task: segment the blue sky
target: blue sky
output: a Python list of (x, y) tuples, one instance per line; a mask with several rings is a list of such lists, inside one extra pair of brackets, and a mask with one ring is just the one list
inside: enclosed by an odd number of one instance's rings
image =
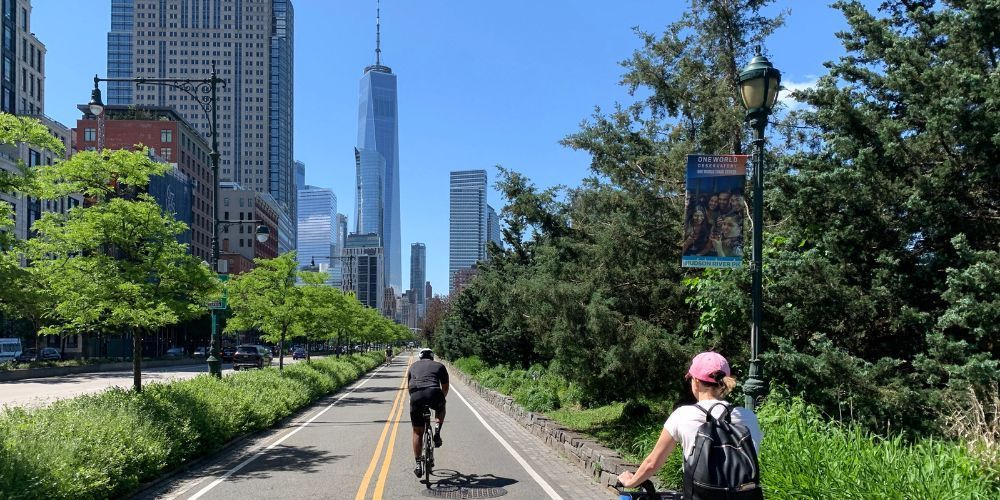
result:
[[(488, 169), (491, 185), (489, 202), (499, 211), (504, 203), (492, 187), (497, 165), (524, 173), (542, 188), (558, 184), (576, 186), (588, 174), (589, 156), (560, 146), (557, 141), (579, 129), (580, 122), (590, 117), (596, 105), (608, 110), (617, 102), (631, 102), (626, 90), (618, 84), (623, 70), (618, 63), (642, 45), (631, 27), (661, 34), (666, 25), (676, 20), (687, 3), (679, 0), (507, 0), (499, 2), (424, 0), (383, 0), (382, 5), (382, 61), (398, 74), (403, 284), (409, 287), (409, 243), (418, 241), (427, 244), (427, 277), (437, 294), (447, 294), (448, 244), (448, 181), (450, 170)], [(375, 62), (375, 0), (295, 0), (295, 158), (306, 163), (306, 183), (334, 189), (338, 197), (338, 209), (353, 221), (354, 163), (359, 79), (364, 67)], [(75, 106), (88, 100), (94, 74), (106, 75), (106, 35), (110, 28), (110, 0), (33, 0), (32, 30), (47, 48), (46, 114), (72, 127), (79, 116)], [(824, 72), (823, 63), (844, 53), (834, 33), (847, 27), (840, 13), (818, 0), (779, 0), (767, 12), (791, 9), (785, 25), (765, 45), (771, 61), (783, 72), (783, 85), (797, 88), (808, 84)]]

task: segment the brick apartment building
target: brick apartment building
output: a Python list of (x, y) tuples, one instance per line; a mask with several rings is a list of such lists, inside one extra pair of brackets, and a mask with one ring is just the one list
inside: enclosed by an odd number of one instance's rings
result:
[(212, 189), (214, 182), (210, 156), (210, 147), (202, 137), (171, 108), (150, 106), (130, 106), (108, 105), (99, 119), (90, 113), (86, 106), (78, 106), (85, 114), (77, 123), (75, 134), (75, 146), (77, 150), (118, 149), (132, 149), (141, 144), (149, 148), (152, 155), (172, 165), (191, 181), (191, 214), (178, 214), (178, 219), (191, 221), (191, 249), (192, 255), (211, 262), (211, 245), (214, 217), (213, 212), (214, 194)]

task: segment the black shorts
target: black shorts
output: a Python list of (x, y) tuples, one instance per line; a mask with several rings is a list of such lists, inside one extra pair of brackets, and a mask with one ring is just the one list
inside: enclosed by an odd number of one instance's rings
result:
[(445, 408), (446, 402), (444, 392), (439, 388), (427, 388), (414, 390), (409, 393), (410, 401), (410, 414), (411, 422), (414, 427), (423, 427), (422, 412), (423, 408), (428, 407), (432, 408), (436, 412), (442, 412)]

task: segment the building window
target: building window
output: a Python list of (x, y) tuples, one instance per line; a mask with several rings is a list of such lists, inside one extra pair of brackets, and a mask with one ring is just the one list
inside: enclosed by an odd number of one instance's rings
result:
[(169, 161), (171, 159), (172, 149), (173, 148), (164, 147), (160, 149), (160, 151), (161, 157), (165, 160)]
[(172, 130), (167, 129), (163, 129), (162, 131), (161, 129), (161, 142), (166, 143), (171, 143), (172, 141)]
[(87, 141), (96, 141), (96, 129), (92, 128), (85, 128), (84, 135), (84, 140)]

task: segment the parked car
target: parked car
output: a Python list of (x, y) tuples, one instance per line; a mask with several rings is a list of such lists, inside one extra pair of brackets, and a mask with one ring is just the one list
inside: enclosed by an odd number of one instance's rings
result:
[(175, 359), (181, 358), (185, 356), (185, 352), (183, 348), (179, 347), (172, 347), (166, 351), (164, 355), (166, 358)]
[(194, 351), (192, 355), (194, 357), (207, 357), (209, 352), (209, 348), (207, 347), (197, 347)]
[(300, 359), (305, 359), (306, 355), (306, 350), (302, 348), (298, 348), (293, 351), (292, 356), (293, 360)]
[(272, 359), (271, 351), (267, 347), (258, 345), (241, 345), (236, 348), (233, 357), (233, 369), (238, 370), (249, 367), (254, 367), (261, 368), (271, 365)]
[(222, 348), (221, 353), (221, 360), (224, 362), (229, 362), (233, 361), (234, 357), (234, 353), (236, 352), (236, 348), (229, 346)]
[(35, 348), (26, 348), (13, 360), (18, 363), (28, 363), (38, 361), (57, 361), (61, 359), (61, 355), (58, 349), (49, 347), (39, 350)]

